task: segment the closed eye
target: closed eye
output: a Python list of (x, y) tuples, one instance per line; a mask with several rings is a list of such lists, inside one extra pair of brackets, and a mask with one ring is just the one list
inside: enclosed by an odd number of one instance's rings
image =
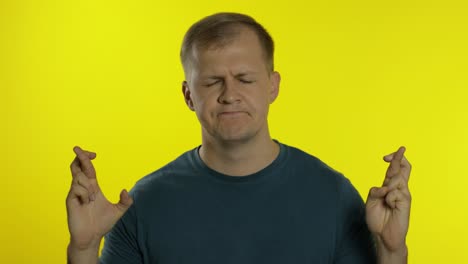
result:
[(240, 79), (238, 80), (242, 83), (249, 84), (255, 82), (251, 80)]
[(209, 87), (215, 85), (221, 82), (221, 80), (217, 80), (215, 81), (207, 84), (204, 86)]

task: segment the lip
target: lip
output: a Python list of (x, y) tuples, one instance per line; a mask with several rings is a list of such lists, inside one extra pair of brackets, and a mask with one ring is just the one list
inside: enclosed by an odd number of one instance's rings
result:
[(222, 116), (227, 116), (225, 117), (232, 116), (238, 116), (236, 115), (246, 114), (246, 112), (242, 111), (225, 111), (220, 113), (217, 115)]

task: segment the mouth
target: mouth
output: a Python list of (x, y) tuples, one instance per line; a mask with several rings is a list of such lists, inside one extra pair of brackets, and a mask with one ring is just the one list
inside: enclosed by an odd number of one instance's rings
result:
[(226, 112), (222, 112), (218, 114), (218, 116), (223, 117), (235, 117), (246, 114), (246, 112), (242, 111), (224, 111)]

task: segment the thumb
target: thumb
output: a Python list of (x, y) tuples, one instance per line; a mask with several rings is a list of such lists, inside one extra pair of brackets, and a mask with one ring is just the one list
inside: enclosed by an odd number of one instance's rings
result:
[(395, 153), (391, 153), (391, 154), (386, 155), (383, 157), (384, 161), (389, 162), (391, 162), (393, 160), (394, 156)]
[(85, 151), (86, 154), (90, 160), (92, 160), (96, 158), (96, 154), (95, 152)]
[(373, 201), (381, 199), (384, 197), (385, 197), (389, 190), (388, 189), (385, 185), (384, 187), (374, 187), (370, 189), (367, 200), (369, 203), (369, 201)]
[(121, 191), (120, 195), (120, 199), (118, 203), (114, 205), (118, 208), (122, 215), (128, 210), (133, 203), (133, 200), (125, 189)]

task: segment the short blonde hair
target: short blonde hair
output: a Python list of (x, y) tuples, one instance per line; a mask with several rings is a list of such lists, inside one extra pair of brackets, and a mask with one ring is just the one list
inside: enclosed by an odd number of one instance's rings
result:
[(244, 26), (252, 30), (257, 36), (264, 52), (265, 61), (268, 70), (273, 71), (274, 69), (274, 43), (272, 38), (265, 28), (257, 22), (250, 16), (238, 13), (232, 13), (224, 12), (222, 13), (217, 13), (206, 17), (200, 20), (191, 26), (184, 37), (181, 49), (180, 56), (184, 70), (187, 70), (189, 60), (193, 58), (193, 49), (199, 49), (208, 48), (214, 45), (222, 47), (234, 39), (239, 33), (243, 26)]

